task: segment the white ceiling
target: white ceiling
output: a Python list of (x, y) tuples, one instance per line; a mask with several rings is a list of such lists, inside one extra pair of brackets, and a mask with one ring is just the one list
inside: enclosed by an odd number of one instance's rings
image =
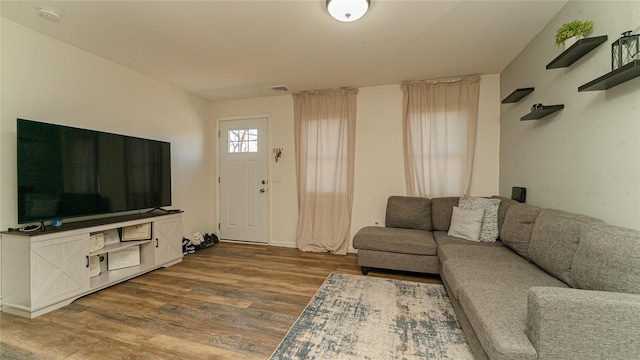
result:
[[(360, 20), (350, 23), (340, 23), (328, 16), (324, 0), (148, 1), (13, 1), (1, 0), (2, 16), (52, 37), (208, 100), (219, 100), (273, 95), (272, 85), (286, 85), (292, 92), (308, 90), (379, 85), (466, 75), (500, 73), (565, 4), (568, 0), (455, 1), (430, 1), (372, 0), (370, 11)], [(52, 23), (37, 16), (36, 5), (52, 7), (63, 13), (62, 22)]]

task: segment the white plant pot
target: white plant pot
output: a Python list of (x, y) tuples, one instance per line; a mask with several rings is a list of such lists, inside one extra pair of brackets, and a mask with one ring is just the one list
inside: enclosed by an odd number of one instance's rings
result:
[(582, 36), (574, 36), (567, 39), (563, 42), (564, 48), (564, 50), (568, 49), (570, 47), (574, 44), (580, 39), (584, 37)]

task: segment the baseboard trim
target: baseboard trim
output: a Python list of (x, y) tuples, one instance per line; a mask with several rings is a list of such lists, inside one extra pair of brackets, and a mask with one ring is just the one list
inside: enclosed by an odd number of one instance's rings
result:
[(233, 240), (222, 239), (218, 240), (221, 242), (232, 243), (242, 244), (257, 245), (261, 245), (266, 246), (270, 244), (266, 243), (256, 242), (237, 240)]
[[(243, 244), (260, 245), (289, 248), (297, 248), (297, 244), (296, 243), (280, 241), (270, 241), (268, 244), (255, 242), (240, 241), (234, 240), (225, 240), (221, 239), (220, 242), (235, 243)], [(354, 248), (350, 247), (349, 247), (347, 251), (349, 253), (356, 253), (357, 255), (358, 250)]]

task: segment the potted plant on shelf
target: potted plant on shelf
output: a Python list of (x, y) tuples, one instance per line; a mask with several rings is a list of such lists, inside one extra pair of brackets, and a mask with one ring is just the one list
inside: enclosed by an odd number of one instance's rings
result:
[(578, 40), (582, 38), (586, 35), (592, 32), (593, 28), (593, 22), (588, 20), (583, 21), (579, 20), (575, 20), (568, 23), (563, 24), (557, 31), (555, 37), (555, 41), (557, 46), (563, 43), (566, 50)]

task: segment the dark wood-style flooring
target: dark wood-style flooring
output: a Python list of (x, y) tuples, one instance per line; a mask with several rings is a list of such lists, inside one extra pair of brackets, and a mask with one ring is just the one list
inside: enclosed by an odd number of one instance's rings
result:
[[(326, 253), (303, 253), (296, 249), (228, 243), (222, 243), (186, 256), (182, 263), (146, 274), (79, 299), (68, 306), (33, 319), (23, 318), (0, 312), (0, 359), (267, 359), (275, 349), (330, 272), (360, 274), (356, 255), (339, 256)], [(368, 275), (424, 282), (441, 283), (438, 276), (373, 270)]]

